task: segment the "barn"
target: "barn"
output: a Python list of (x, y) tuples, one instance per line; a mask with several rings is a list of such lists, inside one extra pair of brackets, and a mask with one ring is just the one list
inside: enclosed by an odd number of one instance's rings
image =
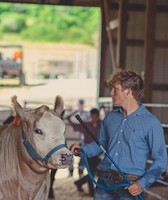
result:
[(144, 97), (144, 101), (151, 111), (158, 116), (163, 123), (166, 139), (167, 137), (167, 121), (168, 103), (167, 105), (168, 97), (168, 81), (167, 77), (168, 71), (168, 26), (167, 22), (168, 12), (168, 0), (6, 0), (0, 2), (25, 3), (47, 5), (81, 6), (88, 7), (99, 7), (101, 10), (101, 29), (100, 48), (99, 73), (98, 77), (99, 83), (99, 96), (98, 100), (100, 104), (105, 104), (109, 107), (109, 93), (108, 89), (104, 84), (112, 70), (119, 66), (123, 68), (134, 70), (143, 76), (145, 86)]

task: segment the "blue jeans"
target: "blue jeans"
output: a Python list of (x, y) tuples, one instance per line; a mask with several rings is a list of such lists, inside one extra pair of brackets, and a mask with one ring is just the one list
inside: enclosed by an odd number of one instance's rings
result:
[[(122, 187), (118, 189), (107, 191), (101, 189), (97, 187), (96, 187), (95, 191), (94, 200), (135, 200), (135, 197), (134, 197), (129, 193), (127, 189), (124, 189), (124, 187)], [(98, 179), (98, 183), (100, 184), (109, 187), (107, 186), (111, 186), (117, 184), (100, 176)], [(142, 195), (141, 195), (142, 197), (144, 196)], [(142, 199), (144, 200), (144, 198)]]

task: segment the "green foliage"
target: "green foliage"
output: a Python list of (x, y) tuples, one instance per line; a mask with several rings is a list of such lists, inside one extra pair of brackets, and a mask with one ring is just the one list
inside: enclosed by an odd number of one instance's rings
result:
[(10, 33), (14, 32), (16, 33), (25, 40), (55, 42), (69, 42), (84, 43), (94, 45), (96, 42), (94, 37), (99, 32), (100, 14), (100, 10), (97, 8), (75, 7), (61, 6), (56, 6), (25, 4), (14, 4), (0, 3), (0, 14), (1, 30), (0, 32), (5, 33)]
[(18, 15), (17, 13), (11, 14), (5, 13), (1, 15), (1, 26), (4, 33), (16, 32), (17, 33), (21, 32), (26, 26), (25, 22), (24, 17), (23, 15)]

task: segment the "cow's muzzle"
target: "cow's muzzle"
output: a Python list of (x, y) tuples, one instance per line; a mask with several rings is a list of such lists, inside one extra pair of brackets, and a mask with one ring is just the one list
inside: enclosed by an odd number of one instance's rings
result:
[(64, 165), (71, 165), (73, 160), (73, 154), (68, 154), (62, 153), (60, 159), (61, 163)]

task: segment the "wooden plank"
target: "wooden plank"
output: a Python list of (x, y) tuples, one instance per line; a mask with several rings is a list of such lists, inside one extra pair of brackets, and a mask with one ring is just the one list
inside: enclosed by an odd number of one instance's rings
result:
[(144, 80), (145, 85), (144, 98), (144, 102), (152, 102), (152, 92), (153, 74), (154, 55), (155, 44), (154, 46), (155, 36), (155, 14), (156, 8), (155, 10), (156, 0), (146, 0), (146, 11), (145, 30), (145, 44), (144, 42), (145, 48), (145, 56), (144, 60), (145, 64), (145, 82)]
[[(102, 8), (101, 17), (101, 32), (100, 49), (100, 62), (99, 79), (98, 77), (99, 82), (98, 85), (99, 83), (98, 89), (99, 87), (98, 95), (99, 97), (103, 97), (106, 96), (105, 87), (105, 82), (108, 68), (110, 67), (105, 63), (107, 63), (106, 58), (107, 52), (109, 49), (108, 47), (107, 49), (108, 40), (106, 30), (105, 16), (104, 11)], [(110, 60), (109, 61), (110, 63)]]
[(108, 37), (109, 49), (111, 61), (112, 69), (115, 69), (116, 65), (116, 61), (114, 53), (114, 49), (112, 37), (112, 31), (110, 29), (109, 22), (110, 24), (109, 9), (109, 1), (107, 0), (102, 0), (102, 10), (104, 14), (105, 23), (106, 27), (107, 37)]
[(158, 47), (164, 48), (168, 48), (168, 40), (156, 40), (155, 42), (155, 46)]
[[(128, 8), (128, 11), (143, 12), (145, 12), (145, 4), (135, 3), (128, 3), (127, 10)], [(164, 5), (164, 4), (162, 5), (157, 5), (156, 7), (156, 11), (160, 13), (167, 13), (168, 11), (168, 5)], [(110, 4), (109, 4), (111, 9), (115, 9), (118, 10), (119, 8), (119, 7), (118, 3), (112, 2), (111, 0)]]
[(126, 57), (126, 53), (127, 33), (127, 2), (128, 4), (127, 0), (120, 0), (119, 3), (119, 11), (118, 18), (119, 24), (117, 38), (117, 47), (116, 60), (117, 66), (124, 68), (125, 68)]
[[(19, 3), (23, 3), (46, 4), (64, 5), (80, 6), (84, 6), (101, 7), (101, 1), (103, 0), (0, 0), (0, 2), (4, 2)], [(144, 4), (136, 3), (128, 3), (128, 11), (144, 12), (145, 10), (145, 6)], [(167, 13), (168, 11), (168, 5), (157, 5), (156, 7), (156, 11), (162, 13)], [(109, 8), (112, 9), (118, 10), (119, 8), (119, 7), (118, 3), (114, 2), (109, 0)]]
[(79, 6), (96, 7), (100, 7), (100, 1), (102, 0), (1, 0), (0, 2), (4, 2), (17, 3), (24, 3), (41, 4), (47, 4), (58, 5), (75, 6)]
[(164, 91), (168, 92), (168, 84), (156, 84), (156, 83), (152, 85), (152, 89), (155, 90), (160, 91)]

